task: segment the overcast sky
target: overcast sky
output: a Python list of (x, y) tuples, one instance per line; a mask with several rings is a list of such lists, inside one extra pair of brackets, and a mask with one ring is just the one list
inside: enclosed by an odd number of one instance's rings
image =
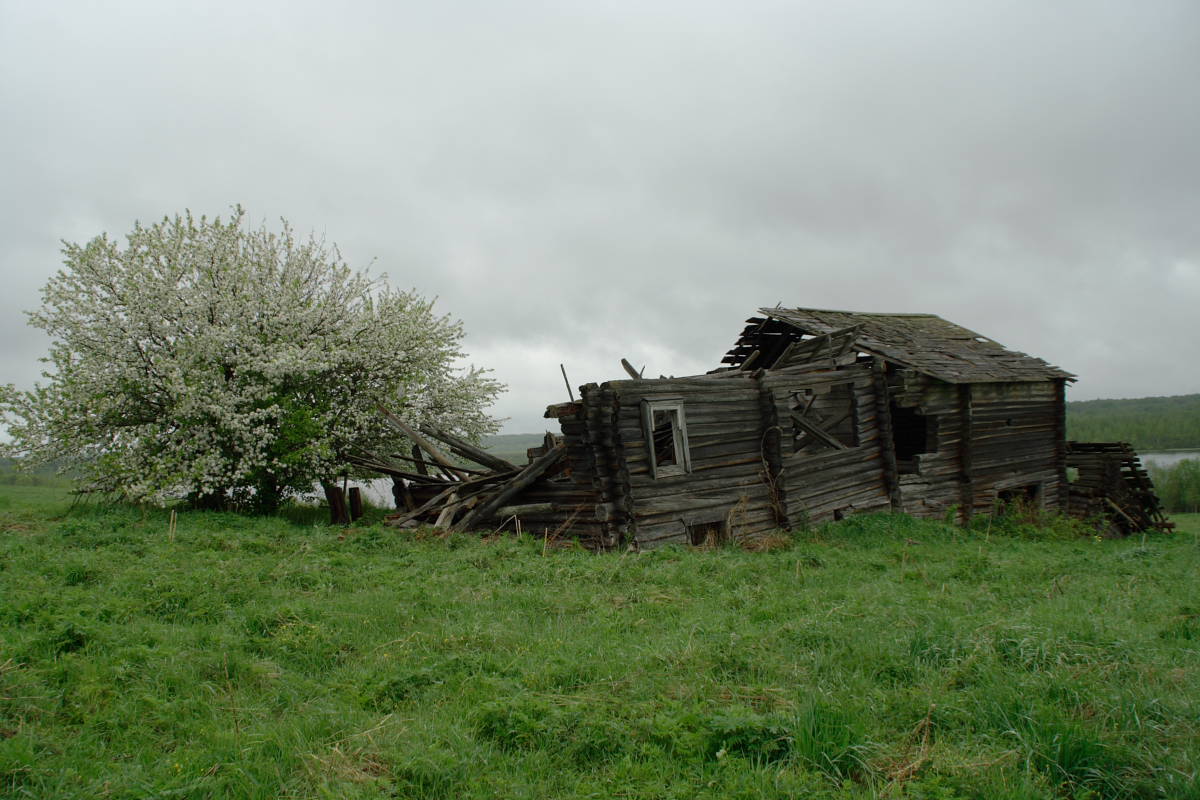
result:
[(510, 389), (497, 407), (508, 432), (541, 431), (544, 405), (566, 399), (559, 362), (575, 384), (619, 377), (622, 355), (651, 374), (695, 374), (715, 367), (756, 307), (777, 304), (836, 309), (935, 313), (1080, 375), (1069, 399), (1200, 393), (1200, 2), (1178, 2), (672, 2), (202, 3), (0, 2), (0, 381), (31, 386), (48, 343), (23, 322), (45, 281), (60, 265), (60, 239), (80, 242), (183, 210), (219, 215), (241, 202), (256, 224), (286, 217), (298, 230), (326, 235), (350, 262), (439, 300), (440, 309), (464, 320), (471, 362), (492, 368)]

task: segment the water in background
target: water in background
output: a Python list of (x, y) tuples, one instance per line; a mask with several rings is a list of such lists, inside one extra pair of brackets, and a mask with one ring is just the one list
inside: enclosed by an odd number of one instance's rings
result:
[(1147, 452), (1139, 453), (1143, 464), (1152, 464), (1158, 468), (1170, 467), (1184, 460), (1200, 460), (1200, 450), (1174, 450), (1158, 452)]

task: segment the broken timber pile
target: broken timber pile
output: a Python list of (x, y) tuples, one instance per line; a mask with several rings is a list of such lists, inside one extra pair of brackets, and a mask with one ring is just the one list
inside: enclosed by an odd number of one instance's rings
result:
[(1106, 519), (1113, 530), (1122, 535), (1154, 529), (1168, 533), (1175, 527), (1165, 517), (1149, 476), (1130, 444), (1122, 442), (1070, 442), (1066, 443), (1066, 466), (1078, 469), (1078, 477), (1070, 486), (1070, 512), (1075, 516)]
[[(518, 519), (534, 523), (542, 516), (561, 516), (562, 508), (540, 496), (534, 485), (564, 471), (566, 447), (552, 436), (547, 437), (546, 446), (531, 453), (530, 463), (521, 468), (431, 425), (422, 425), (418, 431), (381, 405), (379, 410), (388, 422), (414, 443), (411, 455), (392, 454), (385, 456), (367, 452), (360, 453), (351, 460), (357, 466), (382, 473), (392, 478), (397, 507), (405, 509), (386, 518), (385, 523), (395, 527), (409, 527), (425, 524), (456, 531), (474, 530)], [(480, 467), (467, 467), (455, 462), (438, 446), (439, 442), (452, 454)], [(521, 494), (522, 505), (510, 504)]]

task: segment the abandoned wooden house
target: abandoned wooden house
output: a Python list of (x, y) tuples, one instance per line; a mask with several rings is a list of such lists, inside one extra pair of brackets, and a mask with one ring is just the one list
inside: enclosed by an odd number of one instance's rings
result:
[(857, 512), (890, 509), (921, 517), (952, 517), (964, 521), (1016, 499), (1050, 510), (1069, 510), (1064, 389), (1072, 374), (930, 314), (884, 314), (768, 307), (749, 321), (718, 370), (693, 377), (643, 379), (625, 362), (630, 378), (582, 386), (578, 400), (550, 406), (545, 413), (562, 427), (524, 467), (482, 460), (463, 443), (436, 431), (425, 431), (457, 453), (487, 466), (490, 472), (413, 483), (395, 524), (422, 519), (461, 529), (516, 523), (530, 530), (562, 533), (597, 548), (699, 543), (751, 537), (781, 528), (835, 519)]

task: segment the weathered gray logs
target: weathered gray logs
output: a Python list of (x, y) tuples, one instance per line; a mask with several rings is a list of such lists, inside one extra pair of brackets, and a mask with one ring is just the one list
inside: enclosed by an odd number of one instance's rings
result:
[(462, 478), (466, 475), (434, 445), (418, 432), (381, 404), (377, 404), (377, 408), (391, 424), (403, 433), (407, 438), (426, 452), (440, 466), (451, 476)]
[(494, 495), (467, 514), (453, 528), (457, 530), (470, 530), (473, 525), (490, 519), (496, 511), (524, 488), (531, 484), (562, 459), (565, 453), (565, 448), (560, 446), (552, 450), (531, 463), (515, 477), (509, 481)]
[(458, 437), (426, 424), (421, 427), (422, 432), (444, 443), (456, 454), (488, 468), (500, 471), (506, 471), (516, 469), (515, 465), (483, 450)]

